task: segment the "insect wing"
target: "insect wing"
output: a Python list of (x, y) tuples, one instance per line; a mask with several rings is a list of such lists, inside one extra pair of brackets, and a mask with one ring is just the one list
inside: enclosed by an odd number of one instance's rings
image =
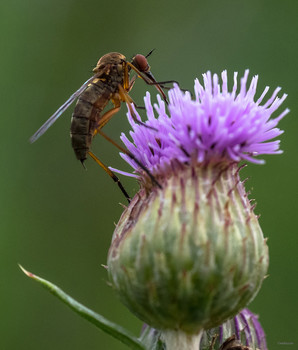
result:
[(91, 81), (96, 78), (96, 76), (92, 76), (94, 77), (89, 78), (76, 92), (72, 94), (66, 102), (48, 119), (34, 134), (30, 139), (31, 144), (32, 143), (34, 142), (48, 130), (50, 126), (54, 124), (55, 122), (64, 112), (74, 101), (86, 88)]

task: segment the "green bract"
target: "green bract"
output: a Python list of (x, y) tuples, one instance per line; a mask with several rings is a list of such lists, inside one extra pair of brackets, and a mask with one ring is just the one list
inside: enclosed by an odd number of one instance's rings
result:
[(162, 190), (154, 187), (149, 194), (143, 188), (137, 194), (123, 214), (115, 230), (108, 258), (108, 270), (111, 283), (125, 305), (137, 316), (152, 327), (163, 330), (178, 330), (190, 334), (219, 325), (236, 314), (251, 301), (259, 289), (266, 273), (268, 265), (268, 249), (256, 216), (245, 192), (244, 185), (239, 178), (239, 168), (233, 163), (221, 162), (216, 164), (197, 164), (193, 166), (173, 163), (171, 171), (162, 181)]

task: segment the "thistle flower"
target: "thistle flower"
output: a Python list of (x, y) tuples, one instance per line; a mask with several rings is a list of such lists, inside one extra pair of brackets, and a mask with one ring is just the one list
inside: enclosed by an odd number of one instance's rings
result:
[(268, 266), (268, 249), (252, 205), (239, 176), (239, 161), (244, 160), (256, 163), (263, 163), (255, 156), (281, 153), (278, 141), (271, 141), (283, 132), (277, 128), (278, 122), (288, 113), (287, 109), (274, 119), (269, 119), (286, 98), (285, 94), (280, 98), (276, 97), (280, 88), (262, 105), (268, 86), (255, 102), (258, 77), (254, 77), (247, 90), (248, 70), (244, 75), (237, 93), (237, 76), (235, 72), (232, 92), (228, 91), (227, 73), (223, 71), (221, 85), (216, 74), (212, 76), (210, 71), (203, 75), (204, 86), (195, 80), (195, 100), (188, 92), (184, 93), (176, 85), (169, 93), (169, 116), (162, 100), (158, 96), (158, 104), (153, 107), (159, 116), (155, 117), (148, 92), (144, 100), (148, 118), (146, 122), (147, 128), (133, 121), (132, 115), (127, 114), (133, 130), (130, 134), (133, 143), (123, 134), (122, 140), (128, 149), (154, 176), (161, 186), (156, 186), (142, 169), (126, 154), (121, 155), (134, 169), (141, 183), (141, 188), (122, 215), (114, 233), (108, 259), (110, 281), (125, 305), (142, 320), (151, 326), (162, 331), (162, 338), (170, 349), (198, 349), (203, 331), (217, 326), (235, 315), (255, 297), (265, 276)]
[[(155, 106), (159, 118), (155, 118), (150, 99), (150, 93), (146, 94), (145, 103), (148, 118), (147, 125), (159, 131), (157, 133), (134, 122), (133, 118), (128, 114), (129, 121), (134, 131), (130, 133), (134, 143), (130, 142), (123, 133), (121, 138), (129, 151), (156, 176), (164, 175), (172, 161), (176, 160), (183, 164), (192, 162), (201, 163), (211, 161), (227, 162), (245, 160), (255, 163), (265, 162), (254, 157), (264, 154), (277, 154), (282, 152), (279, 148), (279, 141), (269, 141), (278, 136), (283, 132), (276, 127), (279, 121), (289, 112), (288, 108), (275, 119), (269, 119), (273, 112), (277, 110), (288, 95), (284, 94), (281, 99), (276, 97), (281, 88), (276, 89), (271, 97), (262, 106), (261, 104), (270, 87), (267, 87), (257, 101), (254, 101), (259, 76), (254, 76), (247, 91), (246, 85), (249, 71), (247, 69), (241, 81), (240, 90), (237, 95), (237, 72), (234, 73), (234, 83), (232, 92), (228, 92), (227, 72), (223, 70), (221, 87), (216, 74), (212, 77), (210, 71), (203, 75), (204, 81), (204, 87), (200, 84), (199, 80), (195, 80), (195, 100), (191, 99), (190, 93), (183, 93), (177, 85), (169, 94), (170, 102), (169, 106), (170, 118), (167, 114), (164, 103), (158, 95), (159, 104)], [(139, 166), (127, 155), (121, 155), (137, 172), (140, 172)]]
[(214, 349), (218, 349), (226, 343), (234, 341), (236, 344), (238, 343), (242, 345), (244, 350), (248, 347), (248, 350), (253, 349), (263, 350), (267, 350), (266, 340), (264, 331), (258, 319), (258, 316), (251, 312), (249, 309), (245, 308), (238, 314), (233, 318), (228, 320), (218, 327), (211, 329), (207, 331), (203, 334), (200, 346), (200, 350), (209, 350), (211, 344), (213, 340), (214, 344)]
[[(267, 350), (266, 340), (264, 331), (259, 321), (257, 315), (254, 314), (247, 308), (243, 310), (233, 318), (228, 320), (221, 325), (203, 332), (202, 338), (198, 350), (223, 349), (229, 349), (228, 344), (233, 344), (234, 347), (229, 348), (235, 349), (252, 350), (250, 349)], [(151, 350), (164, 349), (164, 344), (161, 339), (161, 332), (144, 324), (141, 335), (142, 342)]]

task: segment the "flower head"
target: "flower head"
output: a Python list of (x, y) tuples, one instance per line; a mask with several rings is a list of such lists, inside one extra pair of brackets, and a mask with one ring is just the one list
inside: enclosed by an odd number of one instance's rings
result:
[[(267, 350), (266, 340), (264, 331), (258, 319), (258, 316), (251, 312), (249, 309), (245, 308), (238, 314), (235, 317), (228, 320), (216, 328), (212, 328), (204, 332), (200, 341), (200, 345), (196, 350), (225, 349), (242, 349), (253, 350), (251, 349)], [(160, 349), (161, 347), (160, 343), (163, 343), (161, 337), (161, 332), (145, 324), (142, 329), (141, 336), (142, 341), (151, 349)]]
[[(243, 159), (256, 163), (260, 163), (264, 161), (254, 157), (264, 154), (274, 154), (281, 153), (278, 140), (271, 141), (283, 132), (277, 128), (278, 122), (288, 113), (288, 109), (284, 110), (281, 114), (273, 119), (269, 119), (287, 97), (286, 93), (280, 98), (276, 97), (281, 88), (276, 88), (272, 95), (266, 102), (262, 104), (269, 87), (266, 88), (259, 98), (255, 102), (258, 76), (253, 77), (248, 88), (247, 87), (249, 70), (246, 70), (240, 84), (239, 92), (237, 92), (237, 73), (234, 73), (234, 82), (232, 91), (228, 92), (228, 80), (226, 70), (221, 73), (222, 83), (220, 85), (218, 76), (209, 72), (203, 75), (204, 87), (200, 84), (199, 80), (195, 79), (195, 99), (193, 100), (189, 92), (183, 93), (177, 85), (169, 92), (169, 117), (166, 111), (164, 103), (158, 95), (158, 104), (154, 105), (158, 115), (156, 119), (151, 103), (149, 92), (145, 98), (145, 103), (148, 119), (145, 123), (152, 128), (147, 128), (134, 122), (132, 116), (128, 114), (129, 121), (133, 129), (130, 133), (133, 143), (123, 134), (121, 138), (128, 149), (136, 158), (154, 174), (163, 173), (174, 159), (182, 163), (220, 161), (233, 161), (238, 162)], [(140, 170), (137, 164), (127, 155), (121, 155), (136, 171)]]
[[(177, 85), (169, 93), (169, 116), (162, 100), (154, 106), (159, 116), (155, 117), (148, 93), (145, 100), (148, 119), (145, 126), (135, 122), (135, 116), (127, 115), (134, 131), (130, 133), (133, 143), (122, 133), (122, 139), (131, 154), (121, 155), (139, 174), (142, 186), (123, 213), (115, 229), (108, 258), (108, 270), (111, 283), (126, 306), (136, 315), (150, 326), (160, 330), (167, 347), (171, 349), (181, 349), (182, 344), (189, 344), (183, 348), (198, 349), (203, 330), (216, 327), (237, 314), (254, 298), (260, 288), (268, 269), (268, 248), (252, 205), (245, 191), (244, 183), (240, 180), (238, 162), (244, 160), (259, 163), (258, 155), (280, 153), (278, 141), (271, 140), (283, 132), (277, 128), (278, 121), (288, 113), (287, 109), (274, 119), (270, 118), (287, 96), (277, 97), (279, 87), (266, 102), (261, 104), (269, 88), (255, 101), (258, 77), (254, 77), (247, 89), (248, 70), (244, 75), (237, 93), (237, 74), (235, 73), (232, 91), (228, 91), (227, 72), (222, 72), (222, 85), (218, 81), (218, 75), (204, 74), (204, 87), (196, 80), (194, 101), (189, 92), (183, 93)], [(149, 170), (161, 187), (156, 186), (145, 171), (139, 167), (140, 163)], [(231, 338), (230, 346), (238, 345)]]

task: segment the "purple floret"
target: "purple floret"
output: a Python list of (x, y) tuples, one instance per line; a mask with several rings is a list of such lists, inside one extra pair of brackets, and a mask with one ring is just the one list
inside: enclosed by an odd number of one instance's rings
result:
[[(274, 119), (269, 119), (272, 115), (284, 101), (287, 95), (283, 94), (282, 98), (276, 97), (281, 88), (276, 88), (271, 97), (262, 105), (261, 104), (269, 89), (267, 86), (259, 98), (254, 102), (257, 87), (258, 75), (252, 78), (249, 88), (247, 90), (248, 69), (244, 75), (241, 79), (239, 90), (237, 93), (237, 73), (234, 73), (234, 82), (232, 90), (228, 91), (227, 71), (223, 71), (221, 75), (222, 82), (220, 85), (217, 73), (212, 76), (210, 72), (203, 74), (204, 86), (200, 84), (199, 80), (195, 79), (195, 99), (193, 100), (189, 92), (184, 92), (176, 85), (169, 92), (169, 98), (168, 113), (166, 110), (164, 101), (158, 95), (158, 104), (153, 105), (158, 116), (155, 116), (148, 91), (145, 98), (145, 105), (148, 119), (145, 123), (153, 128), (147, 128), (142, 125), (136, 124), (129, 112), (128, 118), (133, 130), (129, 133), (134, 142), (130, 142), (126, 135), (122, 134), (121, 138), (128, 149), (138, 160), (154, 174), (163, 173), (174, 159), (182, 163), (200, 163), (214, 161), (237, 161), (245, 160), (255, 163), (263, 163), (264, 161), (254, 157), (264, 154), (277, 154), (282, 152), (279, 148), (279, 140), (271, 141), (284, 132), (277, 127), (277, 123), (290, 111), (286, 109)], [(138, 172), (139, 168), (129, 156), (122, 154), (123, 158)]]
[(223, 337), (224, 332), (226, 336), (235, 335), (235, 338), (245, 345), (252, 349), (268, 350), (264, 331), (259, 321), (258, 320), (258, 316), (251, 312), (249, 309), (245, 308), (238, 314), (234, 318), (229, 320), (219, 327), (219, 343), (221, 344), (227, 339)]
[[(248, 309), (246, 308), (245, 310), (244, 308), (240, 314), (240, 318), (248, 320), (250, 319), (252, 324), (252, 328), (254, 331), (255, 336), (257, 345), (259, 349), (264, 350), (262, 349), (267, 350), (267, 347), (265, 335), (264, 331), (259, 321), (258, 320), (258, 316), (254, 314)], [(247, 339), (251, 339), (252, 338), (251, 329), (248, 327), (250, 329), (245, 332), (249, 334), (249, 338), (247, 334)], [(249, 341), (248, 344), (250, 344)]]

